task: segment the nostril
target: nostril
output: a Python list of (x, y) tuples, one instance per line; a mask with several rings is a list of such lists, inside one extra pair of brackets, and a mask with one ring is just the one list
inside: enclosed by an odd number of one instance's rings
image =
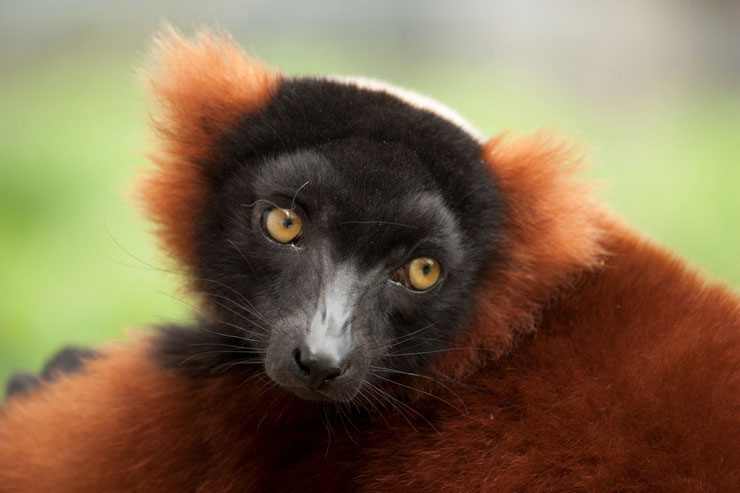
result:
[(338, 362), (324, 354), (317, 355), (307, 348), (299, 346), (292, 353), (295, 364), (301, 373), (293, 375), (303, 384), (314, 390), (330, 384), (337, 385), (333, 382), (346, 373), (349, 362)]
[(344, 373), (344, 371), (339, 369), (334, 369), (324, 377), (324, 382), (328, 382), (340, 376)]
[(294, 353), (294, 359), (296, 363), (296, 364), (300, 370), (305, 376), (309, 376), (311, 372), (311, 368), (302, 363), (301, 358), (301, 353), (299, 349), (296, 349)]
[(347, 370), (347, 366), (349, 365), (345, 365), (340, 368), (332, 368), (327, 374), (324, 378), (324, 382), (329, 382), (333, 380), (338, 377), (341, 377)]

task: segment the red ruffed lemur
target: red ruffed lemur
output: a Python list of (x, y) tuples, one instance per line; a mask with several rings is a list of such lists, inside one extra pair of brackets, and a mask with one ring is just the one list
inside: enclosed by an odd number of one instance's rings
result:
[(154, 166), (137, 189), (162, 244), (183, 271), (199, 307), (194, 323), (159, 327), (92, 351), (68, 348), (51, 360), (40, 376), (16, 374), (0, 411), (0, 492), (196, 491), (200, 492), (365, 491), (740, 491), (740, 299), (729, 287), (709, 281), (667, 250), (644, 238), (594, 201), (590, 187), (573, 178), (579, 164), (567, 147), (540, 136), (485, 139), (456, 113), (429, 99), (371, 80), (335, 77), (287, 77), (245, 54), (224, 34), (202, 33), (190, 41), (170, 31), (159, 38), (146, 78), (154, 106)]

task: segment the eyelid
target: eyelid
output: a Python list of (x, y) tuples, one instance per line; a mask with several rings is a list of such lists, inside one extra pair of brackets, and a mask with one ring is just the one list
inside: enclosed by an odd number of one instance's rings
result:
[(292, 197), (286, 197), (282, 195), (279, 196), (259, 199), (255, 202), (260, 205), (254, 208), (257, 217), (260, 221), (265, 212), (273, 208), (278, 208), (292, 211), (299, 215), (302, 221), (306, 224), (306, 220), (311, 218), (307, 211), (307, 210), (299, 200), (297, 200), (292, 204)]
[(411, 294), (418, 295), (427, 294), (436, 291), (444, 282), (446, 278), (445, 271), (443, 270), (442, 274), (437, 282), (429, 288), (425, 290), (417, 290), (409, 288), (402, 283), (389, 278), (387, 281), (395, 286), (400, 288)]
[[(404, 261), (402, 266), (406, 266), (410, 262), (415, 259), (421, 257), (429, 257), (435, 259), (444, 267), (443, 271), (454, 264), (452, 257), (448, 252), (447, 249), (436, 243), (430, 242), (426, 242), (419, 247), (418, 244), (407, 254), (403, 255)], [(423, 242), (427, 240), (420, 240)]]
[(294, 197), (293, 195), (289, 195), (285, 193), (279, 193), (261, 201), (265, 203), (266, 208), (273, 207), (279, 207), (283, 209), (291, 210), (302, 216), (302, 219), (306, 219), (310, 217), (308, 213), (308, 209), (300, 197)]

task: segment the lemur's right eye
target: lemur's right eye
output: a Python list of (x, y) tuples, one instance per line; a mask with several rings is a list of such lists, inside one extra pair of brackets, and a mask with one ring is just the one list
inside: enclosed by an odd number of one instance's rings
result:
[(287, 244), (295, 241), (300, 235), (302, 231), (302, 221), (299, 215), (295, 211), (276, 207), (268, 210), (264, 213), (263, 220), (263, 227), (267, 235), (274, 240), (280, 243)]
[(419, 257), (414, 259), (393, 274), (391, 280), (401, 284), (407, 288), (414, 291), (426, 291), (435, 285), (441, 277), (442, 271), (440, 263), (435, 259), (428, 257)]

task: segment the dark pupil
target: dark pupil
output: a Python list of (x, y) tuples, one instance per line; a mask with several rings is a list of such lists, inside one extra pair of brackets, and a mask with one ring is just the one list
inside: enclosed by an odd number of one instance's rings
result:
[(292, 219), (288, 217), (289, 218), (285, 218), (284, 223), (284, 228), (289, 229), (293, 224), (293, 223)]
[(424, 275), (428, 275), (431, 269), (431, 267), (429, 264), (425, 264), (422, 268), (422, 271)]

